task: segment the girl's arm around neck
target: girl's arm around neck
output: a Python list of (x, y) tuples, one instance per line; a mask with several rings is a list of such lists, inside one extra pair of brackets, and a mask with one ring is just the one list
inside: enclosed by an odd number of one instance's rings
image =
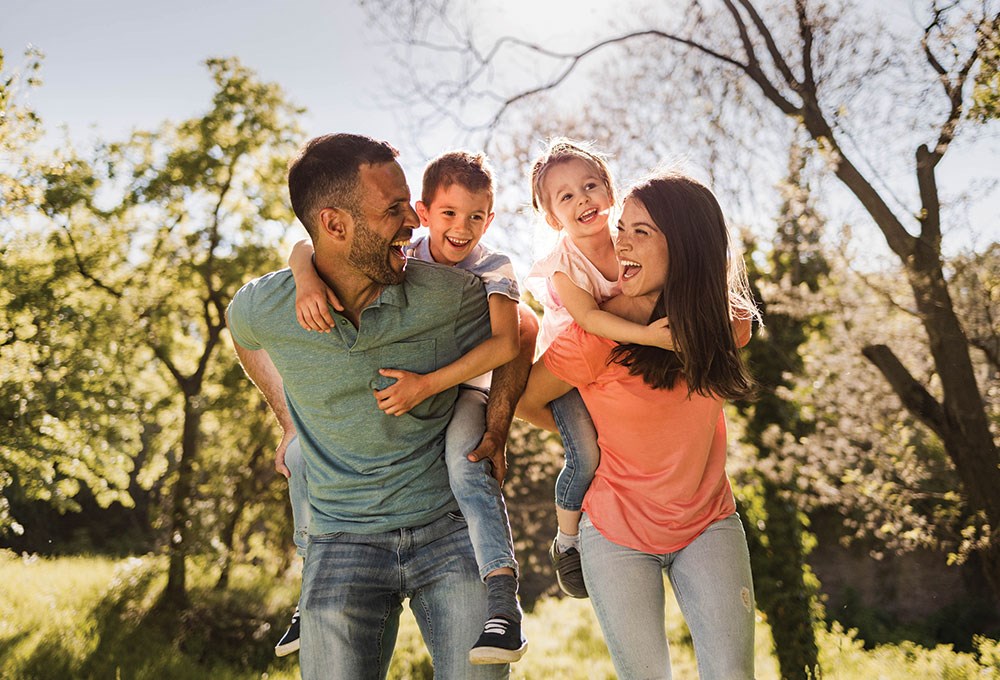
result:
[(553, 276), (553, 284), (563, 304), (576, 323), (589, 333), (622, 343), (631, 343), (659, 347), (670, 350), (674, 349), (672, 337), (669, 330), (661, 320), (647, 325), (628, 320), (600, 308), (591, 294), (574, 284), (568, 275), (557, 271)]

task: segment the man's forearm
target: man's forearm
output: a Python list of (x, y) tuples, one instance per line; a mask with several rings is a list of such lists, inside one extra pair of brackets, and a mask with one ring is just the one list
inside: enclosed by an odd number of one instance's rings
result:
[(519, 353), (514, 359), (494, 370), (486, 414), (486, 431), (496, 435), (505, 440), (511, 424), (516, 406), (525, 388), (531, 368), (538, 329), (537, 315), (522, 303), (519, 307)]
[(285, 401), (282, 378), (265, 350), (249, 350), (241, 346), (234, 341), (234, 346), (240, 362), (248, 376), (261, 392), (274, 414), (279, 424), (285, 432), (294, 432), (295, 428)]

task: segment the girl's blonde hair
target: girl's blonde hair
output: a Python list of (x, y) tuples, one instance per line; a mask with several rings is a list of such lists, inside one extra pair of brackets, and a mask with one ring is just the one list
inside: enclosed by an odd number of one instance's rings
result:
[(593, 149), (590, 143), (578, 141), (563, 137), (549, 139), (547, 148), (533, 163), (530, 174), (532, 203), (533, 208), (540, 213), (548, 213), (547, 198), (543, 196), (542, 185), (547, 172), (554, 166), (576, 159), (592, 164), (603, 181), (613, 205), (617, 204), (617, 198), (610, 170), (605, 156)]

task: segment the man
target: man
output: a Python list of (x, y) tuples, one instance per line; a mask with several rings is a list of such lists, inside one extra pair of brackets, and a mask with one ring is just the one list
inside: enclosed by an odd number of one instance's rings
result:
[[(403, 600), (408, 597), (440, 678), (507, 678), (508, 666), (471, 666), (467, 656), (486, 614), (486, 596), (465, 525), (449, 487), (443, 454), (444, 434), (458, 390), (453, 388), (426, 400), (401, 417), (380, 412), (373, 394), (391, 382), (379, 374), (380, 367), (427, 373), (453, 361), (490, 336), (488, 309), (481, 281), (466, 272), (406, 260), (403, 250), (418, 222), (396, 151), (386, 143), (355, 135), (337, 134), (308, 141), (289, 167), (289, 188), (293, 209), (313, 239), (315, 268), (343, 305), (330, 334), (309, 333), (295, 322), (294, 281), (286, 269), (250, 282), (234, 296), (227, 315), (239, 359), (250, 377), (264, 393), (285, 431), (278, 457), (296, 430), (302, 445), (311, 502), (310, 535), (303, 576), (301, 664), (304, 678), (384, 678), (389, 666)], [(486, 434), (473, 457), (490, 459), (500, 479), (506, 470), (503, 447), (515, 404), (526, 378), (531, 352), (495, 371)]]

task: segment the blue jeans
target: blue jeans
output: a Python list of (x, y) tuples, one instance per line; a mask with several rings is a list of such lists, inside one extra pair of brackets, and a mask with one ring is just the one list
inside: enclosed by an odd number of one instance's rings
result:
[(469, 533), (481, 578), (500, 567), (509, 567), (517, 571), (509, 522), (504, 499), (499, 484), (491, 475), (491, 463), (486, 459), (473, 464), (465, 457), (479, 445), (485, 430), (485, 416), (487, 396), (482, 390), (462, 387), (459, 392), (454, 412), (446, 432), (445, 457), (451, 489), (468, 524)]
[(301, 556), (305, 556), (308, 539), (308, 531), (310, 515), (310, 506), (305, 471), (305, 467), (299, 438), (295, 436), (289, 443), (285, 455), (285, 464), (290, 473), (288, 484), (293, 523), (293, 539), (297, 553)]
[(300, 664), (304, 680), (334, 679), (357, 680), (385, 678), (395, 644), (403, 600), (407, 598), (432, 658), (436, 677), (447, 679), (488, 679), (509, 677), (509, 665), (473, 666), (468, 662), (468, 651), (476, 641), (486, 617), (486, 589), (480, 579), (464, 518), (451, 513), (425, 526), (365, 535), (340, 532), (310, 537), (303, 575)]
[(600, 452), (597, 442), (597, 433), (590, 415), (578, 390), (574, 389), (549, 404), (561, 437), (565, 454), (565, 464), (556, 481), (555, 488), (556, 505), (564, 510), (577, 511), (581, 510), (584, 497), (600, 461)]
[(712, 524), (691, 543), (677, 552), (666, 554), (650, 554), (620, 546), (604, 538), (585, 515), (581, 522), (582, 566), (590, 597), (609, 649), (616, 672), (622, 680), (636, 679), (671, 678), (669, 655), (664, 619), (665, 596), (663, 570), (667, 573), (682, 613), (692, 635), (700, 679), (740, 680), (754, 678), (754, 599), (749, 557), (745, 535), (738, 516), (734, 514)]

